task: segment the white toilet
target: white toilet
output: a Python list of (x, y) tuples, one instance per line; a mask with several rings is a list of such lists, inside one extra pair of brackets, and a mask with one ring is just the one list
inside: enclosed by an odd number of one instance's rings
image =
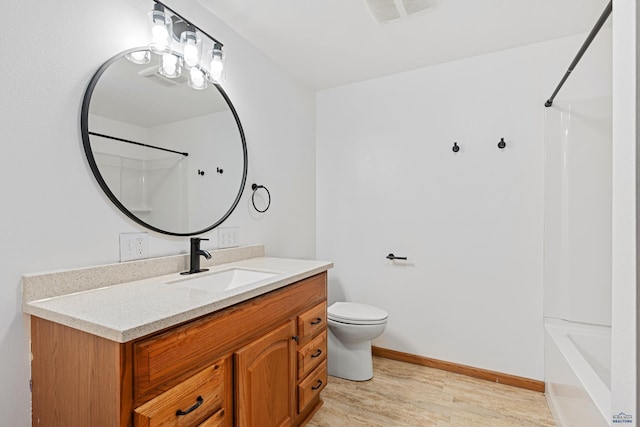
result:
[(371, 340), (381, 335), (385, 329), (388, 316), (387, 312), (379, 308), (365, 304), (346, 302), (336, 302), (327, 309), (329, 335), (328, 348), (328, 375), (350, 380), (361, 381), (370, 380), (373, 376), (371, 346)]

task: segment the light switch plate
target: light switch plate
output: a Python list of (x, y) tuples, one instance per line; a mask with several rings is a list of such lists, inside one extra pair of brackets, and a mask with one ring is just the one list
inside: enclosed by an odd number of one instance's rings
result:
[(218, 228), (218, 248), (226, 248), (235, 247), (239, 246), (239, 227), (226, 227), (224, 228)]
[(147, 233), (120, 233), (120, 262), (128, 261), (147, 258), (148, 254), (148, 237)]

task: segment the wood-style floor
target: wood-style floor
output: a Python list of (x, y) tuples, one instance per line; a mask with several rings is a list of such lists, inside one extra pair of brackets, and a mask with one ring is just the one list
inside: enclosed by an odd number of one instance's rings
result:
[(313, 427), (365, 426), (370, 427), (511, 427), (556, 426), (543, 394), (422, 366), (382, 358), (374, 357), (374, 379), (364, 382), (355, 382), (332, 377), (322, 393), (324, 404), (307, 425)]

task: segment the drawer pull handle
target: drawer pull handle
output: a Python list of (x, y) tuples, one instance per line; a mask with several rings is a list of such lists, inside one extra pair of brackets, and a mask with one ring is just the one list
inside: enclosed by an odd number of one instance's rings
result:
[(312, 386), (311, 388), (312, 390), (316, 390), (320, 388), (323, 384), (322, 380), (318, 380), (316, 386)]
[(185, 411), (183, 411), (179, 409), (176, 411), (176, 415), (179, 416), (183, 416), (189, 414), (200, 406), (201, 406), (204, 401), (204, 399), (200, 396), (197, 397), (197, 402), (192, 406)]
[(319, 357), (322, 353), (322, 350), (320, 349), (318, 349), (316, 353), (311, 355), (311, 358), (315, 358)]
[(316, 325), (321, 323), (322, 321), (323, 320), (319, 317), (317, 317), (313, 322), (312, 320), (311, 325)]

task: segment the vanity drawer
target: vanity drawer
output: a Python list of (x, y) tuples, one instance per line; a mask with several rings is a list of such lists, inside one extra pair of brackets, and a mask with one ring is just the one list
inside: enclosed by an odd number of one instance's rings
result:
[(306, 375), (322, 362), (326, 358), (327, 350), (327, 333), (326, 330), (311, 341), (298, 350), (298, 379), (302, 379)]
[(327, 378), (326, 359), (305, 379), (298, 385), (298, 413), (302, 412), (305, 408), (312, 400), (315, 397), (323, 390), (327, 382)]
[(225, 413), (224, 409), (220, 409), (214, 414), (199, 425), (198, 427), (225, 427)]
[(327, 324), (326, 319), (327, 307), (326, 301), (317, 305), (303, 313), (298, 315), (297, 322), (299, 341), (301, 343), (313, 336), (318, 332), (326, 329)]
[[(226, 361), (222, 359), (188, 379), (140, 406), (134, 410), (134, 427), (149, 427), (171, 425), (186, 427), (197, 426), (217, 411), (222, 410), (224, 387), (225, 369), (228, 369)], [(177, 414), (183, 412), (182, 416)]]

